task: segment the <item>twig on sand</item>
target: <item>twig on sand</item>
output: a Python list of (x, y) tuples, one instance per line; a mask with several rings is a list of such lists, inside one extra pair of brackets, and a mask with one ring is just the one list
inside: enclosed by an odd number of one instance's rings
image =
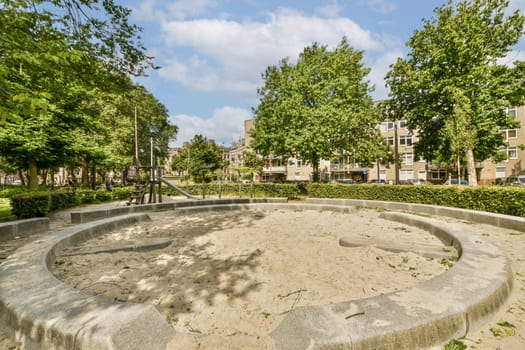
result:
[(294, 294), (298, 294), (296, 293), (302, 294), (300, 293), (308, 291), (305, 289), (298, 289), (298, 290), (290, 292), (284, 295), (278, 294), (277, 296), (282, 299), (286, 298)]
[(345, 317), (345, 319), (349, 319), (355, 316), (362, 315), (366, 314), (365, 313), (361, 311), (362, 312), (357, 312), (349, 315)]
[(305, 289), (298, 289), (298, 290), (291, 292), (285, 295), (278, 295), (281, 299), (285, 298), (294, 294), (296, 294), (294, 301), (291, 306), (288, 310), (281, 313), (278, 315), (282, 315), (287, 313), (294, 309), (294, 308), (296, 305), (300, 300), (302, 296), (302, 293), (308, 291)]

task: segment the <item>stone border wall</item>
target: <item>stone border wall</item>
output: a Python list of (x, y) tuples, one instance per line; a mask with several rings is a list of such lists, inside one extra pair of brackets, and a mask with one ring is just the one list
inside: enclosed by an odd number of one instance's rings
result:
[[(385, 218), (424, 228), (439, 236), (442, 240), (453, 244), (461, 255), (454, 267), (447, 272), (413, 287), (385, 295), (333, 304), (294, 308), (272, 333), (277, 349), (295, 350), (304, 349), (407, 349), (428, 347), (461, 337), (482, 324), (506, 299), (512, 289), (512, 274), (509, 261), (499, 249), (482, 237), (457, 226), (430, 218), (400, 213), (383, 213)], [(71, 227), (33, 242), (19, 249), (0, 266), (0, 324), (12, 338), (21, 343), (25, 349), (163, 349), (175, 338), (175, 332), (152, 306), (112, 301), (77, 290), (57, 280), (48, 269), (54, 263), (56, 249), (105, 233), (112, 229), (149, 219), (146, 214), (126, 214), (116, 210), (105, 211), (104, 215), (122, 215)], [(206, 205), (203, 201), (194, 201), (203, 210), (254, 208), (337, 210), (353, 215), (352, 205), (372, 207), (388, 207), (388, 202), (355, 202), (314, 199), (306, 202), (288, 203), (249, 202), (236, 204), (228, 200), (214, 200)], [(159, 210), (158, 204), (128, 207), (133, 211)], [(413, 205), (400, 208), (399, 203), (394, 203), (395, 209), (415, 211)], [(445, 215), (446, 209), (437, 207), (435, 215)], [(94, 217), (83, 211), (82, 219)], [(462, 211), (454, 210), (452, 214), (457, 215)]]
[(0, 223), (0, 241), (4, 241), (8, 240), (13, 239), (18, 236), (27, 236), (36, 233), (47, 231), (49, 228), (49, 218), (45, 217), (41, 218), (35, 218), (18, 220)]

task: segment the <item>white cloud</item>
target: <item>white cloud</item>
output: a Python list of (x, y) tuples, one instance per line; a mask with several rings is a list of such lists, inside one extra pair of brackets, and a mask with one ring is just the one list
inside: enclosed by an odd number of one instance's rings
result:
[(512, 51), (508, 52), (506, 56), (497, 60), (498, 65), (505, 65), (511, 67), (515, 66), (514, 65), (513, 63), (517, 61), (525, 61), (525, 53), (524, 49), (519, 51)]
[(389, 66), (394, 63), (395, 63), (398, 57), (403, 57), (403, 53), (399, 51), (392, 51), (385, 54), (380, 57), (372, 64), (371, 68), (371, 72), (368, 77), (371, 83), (371, 84), (375, 85), (375, 90), (372, 95), (375, 100), (387, 99), (389, 91), (385, 85), (385, 77), (390, 68)]
[(181, 114), (170, 117), (170, 122), (177, 125), (179, 129), (176, 142), (172, 146), (180, 147), (185, 142), (191, 140), (196, 134), (200, 134), (209, 139), (213, 139), (218, 144), (231, 145), (234, 141), (238, 141), (243, 136), (244, 130), (243, 131), (244, 120), (253, 118), (251, 110), (226, 106), (214, 111), (212, 116), (207, 119), (197, 116), (192, 116)]
[(341, 12), (343, 8), (336, 0), (331, 0), (325, 5), (316, 8), (316, 13), (324, 17), (333, 18), (338, 17)]
[(133, 8), (132, 14), (134, 18), (140, 21), (148, 21), (157, 19), (162, 18), (162, 12), (157, 7), (157, 0), (143, 0), (138, 6)]
[(384, 45), (370, 32), (364, 29), (350, 19), (344, 18), (330, 18), (310, 17), (293, 10), (280, 8), (277, 12), (268, 14), (268, 20), (264, 22), (246, 20), (242, 22), (217, 19), (205, 19), (182, 21), (163, 21), (162, 28), (166, 46), (179, 52), (188, 47), (194, 50), (195, 54), (190, 57), (167, 57), (161, 65), (165, 67), (160, 74), (167, 79), (174, 80), (186, 86), (205, 91), (233, 91), (253, 95), (257, 86), (261, 84), (260, 76), (269, 65), (276, 65), (283, 58), (296, 59), (303, 48), (316, 42), (333, 47), (340, 43), (343, 36), (347, 37), (350, 44), (358, 50), (381, 51)]

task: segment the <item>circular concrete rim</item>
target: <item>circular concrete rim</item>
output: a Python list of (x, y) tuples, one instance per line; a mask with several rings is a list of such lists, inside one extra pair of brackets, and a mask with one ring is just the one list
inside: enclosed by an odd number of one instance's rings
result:
[[(366, 299), (294, 309), (272, 333), (277, 349), (325, 349), (345, 346), (354, 349), (389, 349), (414, 348), (406, 342), (410, 340), (418, 348), (432, 346), (464, 335), (471, 329), (479, 325), (504, 302), (512, 287), (512, 275), (509, 262), (503, 253), (480, 237), (449, 226), (441, 227), (436, 220), (397, 213), (385, 213), (390, 219), (424, 227), (449, 238), (462, 254), (461, 259), (450, 271), (414, 287), (394, 293)], [(77, 291), (54, 278), (47, 268), (53, 261), (55, 248), (83, 235), (97, 235), (111, 227), (130, 224), (129, 220), (145, 220), (144, 215), (136, 214), (105, 219), (81, 225), (55, 233), (50, 240), (40, 240), (22, 248), (6, 260), (0, 267), (0, 324), (27, 348), (51, 347), (69, 349), (120, 349), (165, 348), (175, 334), (154, 308), (147, 305), (113, 302)], [(209, 202), (195, 201), (190, 205), (199, 206), (198, 210), (234, 209), (260, 207), (339, 210), (350, 212), (348, 202), (340, 201), (311, 200), (303, 204), (267, 204), (242, 201), (238, 205), (232, 199)], [(477, 268), (486, 260), (498, 271), (480, 273)], [(443, 300), (441, 310), (437, 310), (428, 301)], [(15, 278), (20, 273), (26, 273), (27, 279)], [(150, 206), (152, 210), (160, 210), (158, 206)]]

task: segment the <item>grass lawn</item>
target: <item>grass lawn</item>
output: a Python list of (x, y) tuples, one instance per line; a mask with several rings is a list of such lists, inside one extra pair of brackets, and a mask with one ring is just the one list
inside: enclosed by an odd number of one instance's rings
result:
[(0, 222), (11, 220), (13, 219), (12, 215), (11, 214), (11, 209), (10, 200), (7, 198), (0, 198)]

